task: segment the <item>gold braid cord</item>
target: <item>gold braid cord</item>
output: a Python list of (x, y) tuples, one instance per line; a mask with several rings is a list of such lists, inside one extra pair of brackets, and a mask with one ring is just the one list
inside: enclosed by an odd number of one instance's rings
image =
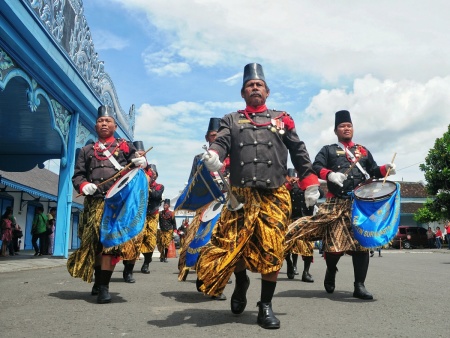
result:
[(277, 189), (266, 191), (248, 188), (242, 188), (232, 187), (233, 193), (237, 196), (243, 197), (245, 203), (243, 209), (236, 211), (229, 211), (226, 206), (222, 210), (221, 216), (213, 231), (211, 241), (205, 246), (200, 255), (196, 268), (198, 279), (203, 283), (200, 288), (203, 293), (213, 296), (222, 293), (235, 268), (236, 264), (240, 259), (244, 260), (247, 270), (264, 274), (279, 271), (284, 259), (286, 226), (289, 215), (290, 217), (291, 204), (288, 190), (283, 186)]

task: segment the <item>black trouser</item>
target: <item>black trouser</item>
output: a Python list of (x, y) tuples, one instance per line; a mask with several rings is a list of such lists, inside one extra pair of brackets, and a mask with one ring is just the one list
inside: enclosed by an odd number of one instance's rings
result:
[[(38, 234), (33, 234), (32, 237), (32, 245), (36, 253), (39, 253), (44, 254), (49, 249), (44, 247), (44, 244), (48, 244), (46, 240), (44, 239), (47, 237), (46, 232)], [(39, 245), (38, 247), (37, 242), (39, 239)]]

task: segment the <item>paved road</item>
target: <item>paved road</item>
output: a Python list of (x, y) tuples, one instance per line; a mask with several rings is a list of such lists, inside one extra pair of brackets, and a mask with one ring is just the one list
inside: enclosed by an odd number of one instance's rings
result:
[[(381, 257), (374, 256), (371, 260), (366, 286), (375, 296), (374, 301), (363, 301), (353, 298), (353, 275), (351, 257), (344, 255), (339, 263), (335, 294), (329, 295), (323, 290), (324, 262), (316, 250), (315, 260), (310, 271), (315, 279), (316, 283), (303, 283), (297, 277), (293, 281), (286, 278), (285, 267), (281, 270), (273, 303), (274, 312), (281, 321), (281, 329), (273, 331), (263, 330), (256, 323), (257, 310), (256, 303), (259, 299), (260, 287), (260, 275), (250, 273), (251, 285), (248, 294), (247, 310), (240, 316), (233, 315), (229, 309), (229, 301), (235, 284), (228, 285), (225, 291), (227, 301), (214, 301), (196, 291), (194, 273), (189, 274), (186, 282), (177, 282), (177, 259), (170, 259), (169, 263), (151, 262), (151, 275), (135, 273), (136, 284), (127, 284), (122, 281), (123, 266), (119, 264), (112, 278), (110, 289), (113, 299), (112, 304), (96, 305), (96, 298), (90, 295), (91, 285), (70, 277), (65, 267), (66, 259), (35, 257), (28, 253), (12, 258), (0, 258), (0, 336), (21, 337), (209, 337), (254, 337), (262, 335), (273, 337), (449, 337), (450, 330), (448, 304), (450, 297), (450, 250), (384, 250)], [(136, 264), (139, 271), (142, 261)]]

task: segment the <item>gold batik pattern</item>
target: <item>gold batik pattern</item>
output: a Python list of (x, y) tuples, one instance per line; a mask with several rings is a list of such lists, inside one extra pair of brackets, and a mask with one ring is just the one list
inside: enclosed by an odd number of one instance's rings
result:
[(142, 245), (143, 236), (143, 232), (139, 233), (139, 234), (123, 244), (122, 245), (120, 252), (121, 252), (121, 258), (124, 260), (136, 260), (139, 258), (140, 254), (140, 249)]
[(310, 241), (322, 240), (323, 251), (328, 252), (361, 251), (367, 251), (368, 249), (362, 247), (354, 237), (351, 222), (351, 207), (352, 203), (350, 199), (329, 198), (325, 203), (320, 205), (317, 213), (313, 216), (306, 216), (298, 219), (288, 226), (288, 232), (286, 238), (288, 246), (291, 240), (300, 239)]
[(313, 256), (314, 244), (314, 242), (309, 241), (305, 241), (298, 239), (297, 239), (287, 243), (286, 250), (286, 254), (291, 253), (291, 254), (295, 254), (303, 256)]
[(123, 244), (106, 249), (104, 249), (100, 242), (100, 226), (103, 214), (105, 200), (101, 199), (85, 197), (83, 214), (79, 221), (79, 227), (80, 247), (69, 256), (67, 263), (67, 269), (71, 276), (77, 278), (81, 278), (88, 283), (92, 282), (94, 270), (95, 260), (97, 254), (101, 253), (110, 255), (123, 257), (122, 251), (128, 257), (136, 257), (124, 259), (134, 259), (139, 256), (138, 250), (140, 246), (139, 235), (135, 237)]
[(145, 226), (143, 232), (143, 237), (142, 244), (140, 250), (143, 253), (149, 253), (153, 252), (156, 246), (157, 236), (157, 230), (159, 218), (159, 214), (155, 214), (151, 215), (147, 215), (146, 217)]
[(158, 251), (162, 254), (164, 254), (164, 250), (168, 248), (173, 238), (173, 232), (172, 230), (166, 231), (161, 231), (161, 229), (157, 229), (157, 245)]
[(268, 190), (232, 187), (233, 193), (245, 202), (243, 208), (237, 211), (231, 211), (224, 207), (212, 235), (211, 241), (203, 248), (196, 266), (198, 279), (204, 283), (200, 288), (205, 294), (216, 296), (222, 293), (239, 260), (243, 259), (248, 270), (265, 274), (279, 271), (284, 259), (286, 226), (288, 218), (290, 217), (291, 203), (289, 192), (284, 185), (276, 189)]
[(188, 248), (190, 244), (194, 238), (200, 226), (201, 222), (201, 217), (202, 213), (205, 208), (201, 208), (196, 211), (196, 215), (194, 217), (187, 230), (187, 235), (186, 233), (185, 239), (181, 247), (179, 255), (178, 268), (179, 271), (178, 280), (181, 281), (185, 280), (188, 273), (191, 267), (187, 267), (185, 264), (186, 260), (186, 253)]

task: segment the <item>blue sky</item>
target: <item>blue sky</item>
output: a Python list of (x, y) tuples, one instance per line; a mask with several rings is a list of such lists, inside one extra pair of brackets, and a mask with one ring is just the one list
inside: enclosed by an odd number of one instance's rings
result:
[(249, 62), (262, 63), (271, 93), (267, 103), (270, 108), (285, 110), (293, 116), (299, 136), (304, 140), (312, 160), (323, 145), (335, 142), (334, 128), (334, 112), (345, 108), (351, 112), (355, 130), (354, 141), (366, 146), (379, 164), (389, 163), (396, 152), (397, 175), (391, 179), (409, 181), (424, 180), (419, 166), (437, 138), (442, 136), (449, 124), (450, 90), (450, 46), (447, 34), (450, 29), (450, 23), (442, 13), (449, 13), (450, 5), (446, 0), (427, 3), (420, 1), (323, 1), (283, 0), (279, 1), (231, 0), (91, 0), (83, 1), (84, 13), (91, 31), (95, 48), (114, 84), (123, 110), (127, 112), (133, 103), (137, 109), (135, 139), (144, 141), (146, 147), (155, 147), (148, 155), (149, 162), (157, 164), (160, 183), (164, 184), (166, 199), (175, 196), (187, 181), (193, 157), (200, 152), (210, 117), (220, 117), (245, 106), (240, 94), (243, 67)]

